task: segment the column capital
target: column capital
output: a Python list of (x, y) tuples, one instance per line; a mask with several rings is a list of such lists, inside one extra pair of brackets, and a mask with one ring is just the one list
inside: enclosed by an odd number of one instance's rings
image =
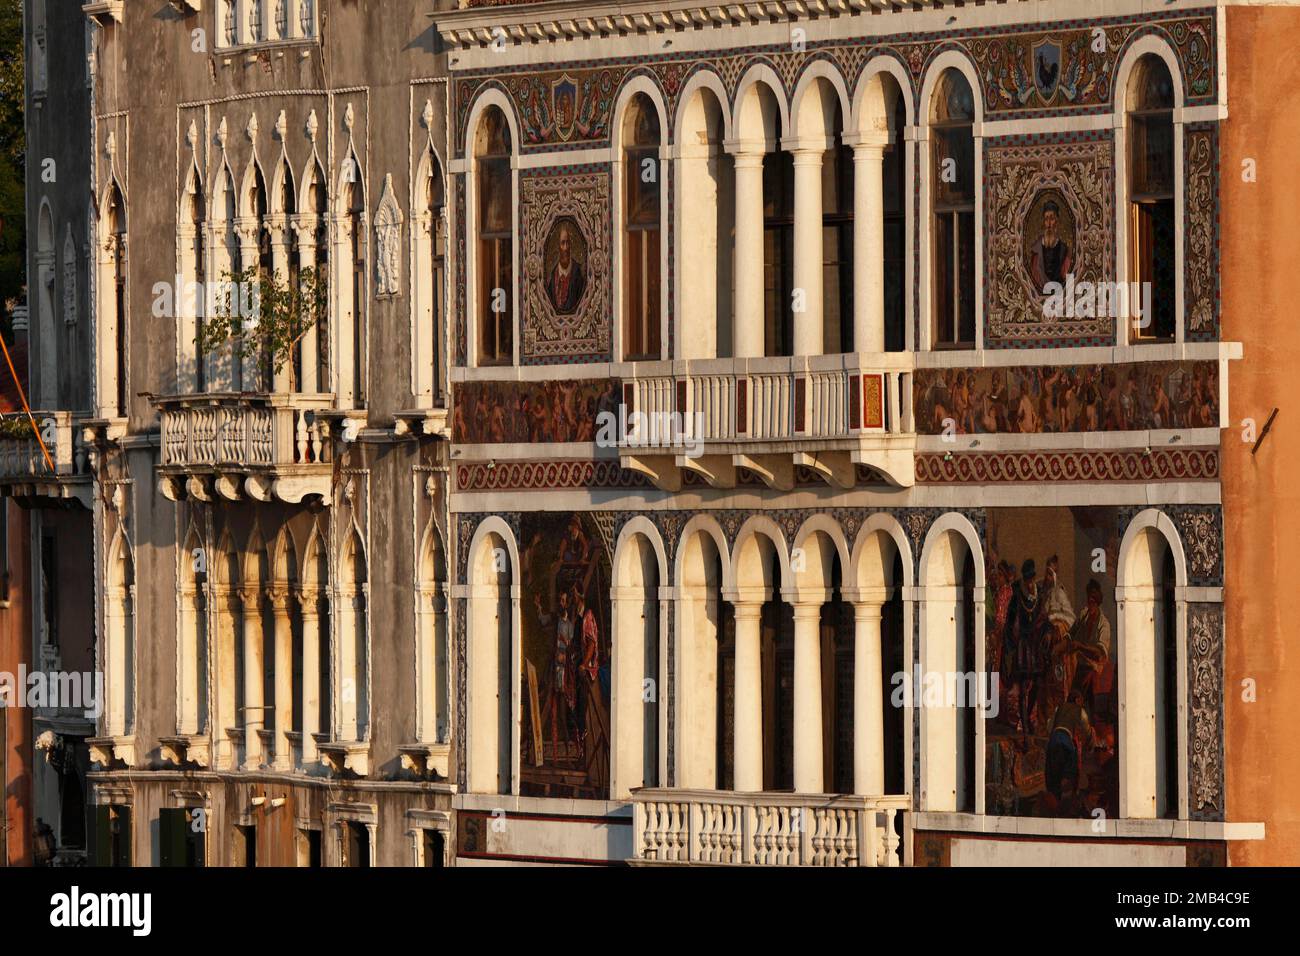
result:
[(796, 620), (814, 618), (819, 618), (825, 600), (810, 599), (804, 597), (789, 602)]
[(855, 609), (861, 607), (874, 607), (878, 609), (889, 600), (896, 590), (889, 587), (863, 587), (861, 588), (845, 588), (844, 593), (844, 598), (855, 606)]
[(882, 605), (878, 603), (854, 603), (854, 610), (855, 621), (862, 622), (869, 622), (882, 620)]
[(238, 596), (246, 609), (255, 609), (260, 608), (263, 591), (258, 586), (243, 586), (238, 589)]
[(884, 150), (897, 138), (891, 136), (888, 131), (871, 131), (869, 132), (861, 132), (847, 133), (842, 137), (844, 144), (853, 148), (855, 156), (875, 154), (882, 155)]
[(800, 165), (816, 163), (820, 165), (824, 153), (835, 145), (833, 139), (826, 137), (788, 137), (781, 140), (781, 149), (793, 155), (795, 164)]
[(723, 145), (724, 151), (732, 156), (737, 166), (751, 166), (760, 163), (769, 150), (767, 141), (759, 139), (752, 139), (748, 140), (732, 140), (724, 141)]
[(265, 589), (265, 595), (270, 605), (275, 612), (280, 613), (287, 611), (290, 598), (290, 589), (286, 586), (272, 586)]
[(750, 621), (756, 621), (761, 617), (762, 609), (762, 604), (757, 602), (749, 601), (744, 601), (740, 602), (733, 602), (733, 615), (738, 624), (741, 620)]

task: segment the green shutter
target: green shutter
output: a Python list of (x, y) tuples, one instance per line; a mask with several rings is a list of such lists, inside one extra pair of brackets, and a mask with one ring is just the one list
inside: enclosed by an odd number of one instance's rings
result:
[(186, 863), (186, 849), (188, 825), (188, 810), (184, 808), (162, 808), (159, 813), (160, 866), (165, 867), (184, 867)]
[(133, 864), (131, 860), (132, 844), (132, 808), (128, 806), (117, 806), (116, 809), (118, 830), (114, 844), (116, 851), (111, 865), (118, 867), (129, 867)]

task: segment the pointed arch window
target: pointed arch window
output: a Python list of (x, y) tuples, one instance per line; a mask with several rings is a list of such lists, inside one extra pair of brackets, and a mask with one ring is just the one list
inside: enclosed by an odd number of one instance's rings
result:
[[(323, 171), (314, 160), (309, 167), (302, 190), (303, 204), (300, 215), (294, 220), (297, 226), (294, 237), (299, 270), (313, 269), (322, 282), (329, 282), (328, 198)], [(306, 330), (297, 350), (297, 365), (299, 387), (305, 393), (330, 391), (328, 375), (328, 350), (330, 314), (327, 309), (317, 323)]]
[(113, 183), (104, 204), (100, 225), (99, 280), (97, 287), (101, 318), (98, 349), (99, 362), (98, 403), (103, 417), (121, 417), (127, 412), (126, 320), (127, 282), (127, 219), (123, 196), (117, 184)]
[(182, 383), (195, 392), (204, 392), (207, 386), (205, 358), (199, 347), (203, 326), (205, 304), (207, 205), (197, 167), (192, 166), (182, 199), (178, 240), (180, 259), (181, 288), (176, 290), (180, 330), (180, 348), (183, 359), (181, 371)]
[(417, 232), (417, 259), (420, 271), (417, 280), (423, 304), (419, 319), (425, 322), (430, 345), (427, 357), (431, 373), (431, 381), (427, 390), (421, 386), (421, 392), (429, 395), (434, 406), (439, 407), (445, 403), (443, 380), (445, 376), (444, 361), (446, 291), (446, 224), (444, 216), (445, 190), (441, 167), (431, 146), (426, 152), (421, 196), (423, 205), (421, 231)]
[(364, 206), (365, 202), (363, 185), (359, 181), (349, 184), (347, 192), (347, 212), (350, 240), (347, 266), (351, 275), (351, 326), (349, 330), (351, 337), (351, 372), (354, 406), (360, 408), (365, 406), (367, 391), (366, 331), (365, 324), (366, 282), (365, 225)]

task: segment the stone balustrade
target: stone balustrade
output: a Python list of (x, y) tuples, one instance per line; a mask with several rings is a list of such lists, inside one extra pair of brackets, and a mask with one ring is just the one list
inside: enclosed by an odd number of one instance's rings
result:
[(246, 495), (257, 500), (301, 501), (308, 494), (328, 494), (331, 468), (328, 425), (321, 413), (333, 408), (333, 395), (290, 393), (258, 394), (213, 393), (153, 399), (161, 418), (161, 472), (164, 493), (175, 499), (189, 494), (206, 501), (214, 494), (232, 501)]
[(646, 789), (633, 792), (635, 862), (660, 863), (838, 867), (842, 866), (900, 866), (898, 822), (912, 807), (909, 796), (865, 796), (761, 792), (751, 793), (665, 789)]
[(771, 487), (788, 491), (800, 466), (813, 470), (835, 487), (848, 488), (870, 479), (904, 487), (914, 483), (915, 436), (912, 403), (912, 356), (887, 352), (870, 356), (850, 354), (801, 358), (714, 359), (636, 364), (633, 375), (625, 378), (619, 433), (619, 452), (625, 466), (643, 473), (667, 490), (677, 490), (683, 471), (693, 471), (714, 487), (734, 487), (736, 467), (749, 469)]

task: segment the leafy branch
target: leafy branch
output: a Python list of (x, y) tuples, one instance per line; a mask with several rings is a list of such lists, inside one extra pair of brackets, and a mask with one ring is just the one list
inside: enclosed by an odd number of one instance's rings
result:
[(200, 324), (195, 340), (199, 354), (208, 355), (227, 347), (240, 359), (255, 355), (268, 362), (273, 372), (278, 372), (291, 360), (300, 341), (325, 315), (329, 304), (326, 275), (311, 268), (302, 269), (293, 280), (282, 282), (273, 274), (254, 266), (238, 271), (225, 273), (210, 314)]

